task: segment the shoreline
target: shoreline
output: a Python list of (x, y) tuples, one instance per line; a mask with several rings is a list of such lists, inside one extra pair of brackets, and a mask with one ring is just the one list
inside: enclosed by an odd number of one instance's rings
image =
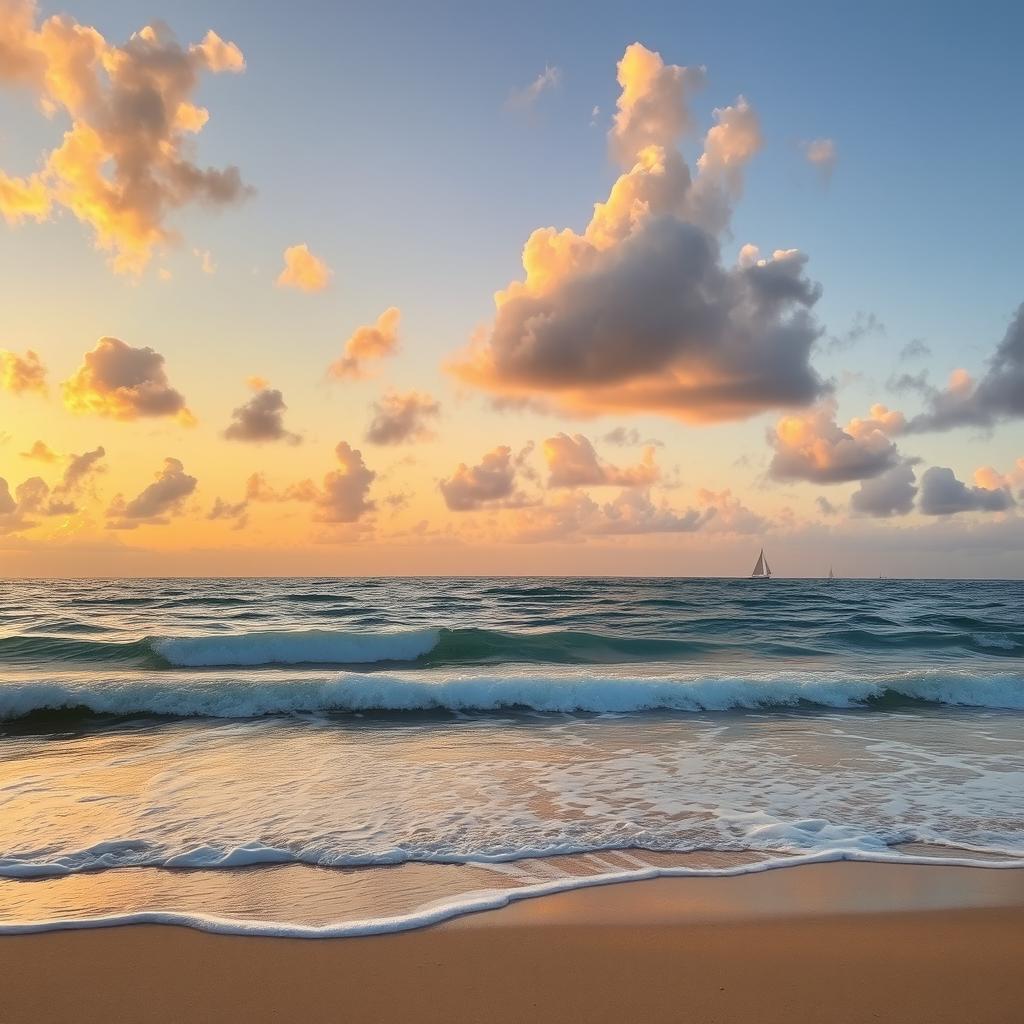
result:
[(803, 1020), (847, 1024), (878, 1018), (909, 1024), (1006, 1024), (1024, 1006), (1024, 978), (1018, 968), (1024, 949), (1024, 870), (836, 862), (730, 877), (666, 878), (590, 887), (524, 900), (422, 929), (356, 938), (303, 939), (220, 935), (172, 925), (137, 925), (0, 936), (5, 982), (0, 1018), (6, 1024), (108, 1021), (337, 1021), (704, 1021), (722, 1024)]

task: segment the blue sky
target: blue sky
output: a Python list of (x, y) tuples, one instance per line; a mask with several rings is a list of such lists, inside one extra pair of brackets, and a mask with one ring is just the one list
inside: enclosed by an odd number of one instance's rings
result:
[[(884, 326), (848, 349), (816, 355), (815, 367), (838, 381), (842, 416), (862, 415), (877, 400), (913, 413), (918, 399), (885, 390), (893, 371), (927, 369), (936, 385), (960, 365), (977, 375), (1024, 295), (1020, 238), (1024, 160), (1018, 47), (1024, 12), (1017, 4), (557, 4), (277, 4), (67, 0), (39, 5), (43, 16), (64, 11), (118, 43), (149, 21), (162, 18), (185, 43), (213, 28), (245, 52), (245, 74), (205, 76), (196, 98), (212, 115), (197, 144), (202, 165), (237, 164), (257, 194), (239, 206), (215, 212), (189, 205), (173, 217), (183, 243), (160, 260), (175, 277), (171, 286), (114, 276), (73, 217), (0, 231), (0, 254), (7, 286), (22, 300), (4, 312), (0, 345), (26, 344), (71, 367), (98, 336), (111, 335), (164, 352), (196, 405), (229, 407), (245, 398), (238, 381), (256, 372), (285, 387), (290, 405), (312, 410), (310, 436), (327, 446), (351, 430), (345, 417), (377, 392), (362, 383), (340, 398), (281, 353), (300, 349), (317, 368), (331, 360), (347, 335), (391, 305), (402, 307), (406, 346), (387, 377), (387, 386), (441, 391), (450, 386), (438, 366), (494, 315), (493, 292), (521, 276), (520, 251), (532, 229), (545, 225), (581, 229), (620, 171), (608, 156), (607, 134), (618, 94), (614, 68), (627, 44), (639, 40), (672, 63), (707, 66), (707, 86), (692, 100), (699, 131), (681, 147), (692, 165), (714, 109), (745, 95), (760, 117), (765, 143), (748, 168), (723, 249), (730, 261), (743, 243), (808, 253), (808, 275), (824, 288), (815, 312), (828, 334), (842, 335), (861, 316), (874, 315)], [(762, 472), (769, 455), (761, 439), (776, 417), (769, 412), (744, 422), (694, 428), (638, 414), (637, 425), (669, 441), (673, 459), (694, 484), (727, 486), (726, 462), (748, 456)], [(917, 436), (903, 446), (929, 463), (953, 464), (964, 479), (982, 463), (1006, 469), (1024, 453), (1018, 423), (984, 434), (975, 429)], [(54, 128), (17, 90), (0, 92), (0, 168), (26, 175), (54, 142)], [(333, 288), (316, 296), (283, 295), (269, 287), (285, 246), (304, 241), (335, 271)], [(516, 445), (574, 425), (515, 414), (494, 415), (494, 441)], [(804, 158), (802, 144), (822, 136), (835, 140), (839, 160), (827, 185)], [(560, 69), (560, 82), (524, 110), (508, 102), (548, 66)], [(901, 365), (897, 353), (912, 338), (923, 338), (933, 353), (926, 361)], [(218, 274), (207, 279), (196, 268), (193, 247), (213, 253)], [(140, 445), (123, 458), (141, 473), (150, 452)], [(268, 466), (285, 466), (291, 455), (261, 451)]]

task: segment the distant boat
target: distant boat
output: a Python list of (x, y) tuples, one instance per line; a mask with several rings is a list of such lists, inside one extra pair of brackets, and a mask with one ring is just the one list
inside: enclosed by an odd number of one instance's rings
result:
[(772, 572), (765, 558), (764, 553), (762, 548), (751, 576), (752, 579), (768, 579), (772, 577)]
[(828, 577), (827, 577), (829, 581), (835, 580), (835, 574), (831, 565), (829, 569)]

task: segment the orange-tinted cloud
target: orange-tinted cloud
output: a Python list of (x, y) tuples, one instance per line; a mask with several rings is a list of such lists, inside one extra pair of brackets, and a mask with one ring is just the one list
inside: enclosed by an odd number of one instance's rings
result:
[[(877, 419), (853, 420), (844, 430), (835, 422), (836, 409), (834, 401), (827, 401), (804, 414), (784, 416), (768, 437), (775, 451), (769, 470), (771, 477), (780, 480), (801, 480), (819, 483), (834, 483), (871, 479), (900, 463), (898, 448), (890, 439), (881, 421)], [(884, 406), (875, 406), (872, 410), (902, 428), (903, 420), (899, 413), (889, 413)]]
[(333, 273), (326, 263), (312, 253), (307, 244), (303, 243), (287, 247), (283, 252), (284, 267), (276, 279), (277, 287), (288, 287), (307, 292), (316, 292), (326, 288)]
[(84, 354), (82, 366), (62, 386), (65, 407), (76, 413), (91, 413), (119, 420), (133, 420), (145, 417), (175, 416), (184, 424), (193, 424), (194, 418), (186, 406), (184, 396), (171, 386), (164, 368), (164, 357), (149, 347), (135, 348), (116, 338), (106, 337), (100, 339), (94, 349)]
[(654, 460), (655, 449), (652, 445), (645, 449), (640, 464), (628, 467), (617, 467), (600, 460), (591, 442), (582, 434), (569, 435), (560, 433), (544, 440), (543, 453), (549, 472), (548, 487), (570, 487), (612, 485), (624, 487), (648, 487), (659, 479), (660, 471)]
[(495, 294), (496, 318), (449, 368), (464, 382), (495, 394), (505, 403), (540, 401), (570, 413), (587, 414), (627, 411), (658, 412), (691, 422), (742, 418), (767, 409), (808, 404), (827, 389), (810, 364), (810, 349), (821, 331), (809, 313), (821, 290), (804, 276), (805, 256), (791, 249), (729, 268), (722, 265), (718, 237), (727, 227), (733, 202), (741, 194), (744, 168), (762, 144), (758, 119), (746, 99), (717, 110), (693, 176), (676, 145), (692, 123), (687, 98), (704, 73), (665, 64), (659, 55), (633, 43), (618, 66), (622, 92), (609, 144), (624, 168), (605, 202), (595, 204), (593, 216), (582, 235), (571, 229), (537, 228), (523, 248), (524, 277)]
[(450, 477), (440, 481), (440, 489), (448, 508), (454, 511), (469, 511), (485, 506), (521, 505), (523, 501), (516, 491), (516, 473), (518, 466), (510, 446), (502, 445), (484, 454), (479, 463), (473, 466), (461, 463)]
[(141, 525), (167, 525), (172, 517), (182, 511), (185, 501), (194, 491), (197, 485), (196, 478), (187, 474), (180, 460), (168, 457), (164, 461), (163, 468), (156, 474), (154, 482), (146, 487), (135, 498), (127, 501), (119, 494), (107, 510), (108, 529), (132, 530)]
[(838, 160), (838, 154), (835, 142), (829, 138), (819, 138), (803, 144), (804, 153), (808, 162), (817, 169), (823, 182), (827, 184), (830, 180)]
[(47, 390), (46, 379), (46, 370), (36, 352), (27, 350), (23, 356), (8, 350), (0, 349), (0, 390), (7, 390), (17, 394), (35, 392), (45, 394)]
[(240, 72), (246, 66), (240, 49), (210, 31), (201, 43), (183, 48), (164, 24), (146, 25), (121, 46), (109, 43), (97, 29), (80, 24), (68, 15), (55, 15), (38, 24), (34, 0), (5, 0), (0, 30), (0, 81), (33, 89), (45, 113), (63, 112), (71, 122), (60, 144), (46, 156), (42, 169), (20, 179), (0, 174), (0, 210), (8, 220), (44, 219), (54, 205), (63, 206), (92, 229), (97, 247), (110, 253), (114, 271), (137, 274), (146, 267), (155, 248), (176, 238), (166, 223), (169, 212), (195, 201), (215, 206), (233, 202), (248, 194), (237, 168), (204, 168), (193, 162), (191, 138), (203, 130), (210, 113), (191, 101), (203, 73)]
[(343, 354), (328, 367), (328, 375), (337, 379), (352, 378), (359, 378), (365, 375), (364, 363), (381, 359), (394, 354), (397, 349), (399, 340), (398, 334), (401, 314), (397, 307), (388, 307), (377, 319), (374, 325), (365, 325), (358, 327), (345, 344)]
[(366, 440), (371, 443), (383, 445), (395, 445), (415, 441), (428, 440), (434, 436), (430, 425), (440, 414), (440, 404), (428, 394), (413, 391), (405, 393), (390, 392), (374, 403), (374, 414), (366, 433)]
[(314, 521), (329, 523), (355, 523), (374, 510), (376, 504), (367, 498), (369, 490), (377, 474), (366, 467), (360, 451), (354, 449), (346, 442), (342, 441), (336, 446), (335, 453), (340, 467), (324, 476), (322, 493), (315, 499)]
[(28, 459), (46, 463), (53, 463), (58, 461), (59, 457), (46, 443), (41, 440), (36, 440), (29, 450), (20, 453), (22, 457)]

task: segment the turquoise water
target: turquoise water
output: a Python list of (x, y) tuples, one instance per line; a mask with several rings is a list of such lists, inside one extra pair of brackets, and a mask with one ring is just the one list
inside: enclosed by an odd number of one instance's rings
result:
[[(931, 859), (1005, 866), (1024, 859), (1024, 585), (1014, 582), (657, 580), (321, 580), (6, 581), (0, 584), (0, 929), (133, 920), (157, 912), (204, 926), (280, 931), (314, 926), (333, 934), (402, 926), (529, 892), (668, 871), (754, 870), (805, 859)], [(331, 870), (332, 900), (299, 885), (263, 909), (216, 902), (227, 878), (268, 864)], [(434, 872), (426, 890), (382, 897), (417, 864)], [(170, 869), (174, 883), (143, 882)]]

